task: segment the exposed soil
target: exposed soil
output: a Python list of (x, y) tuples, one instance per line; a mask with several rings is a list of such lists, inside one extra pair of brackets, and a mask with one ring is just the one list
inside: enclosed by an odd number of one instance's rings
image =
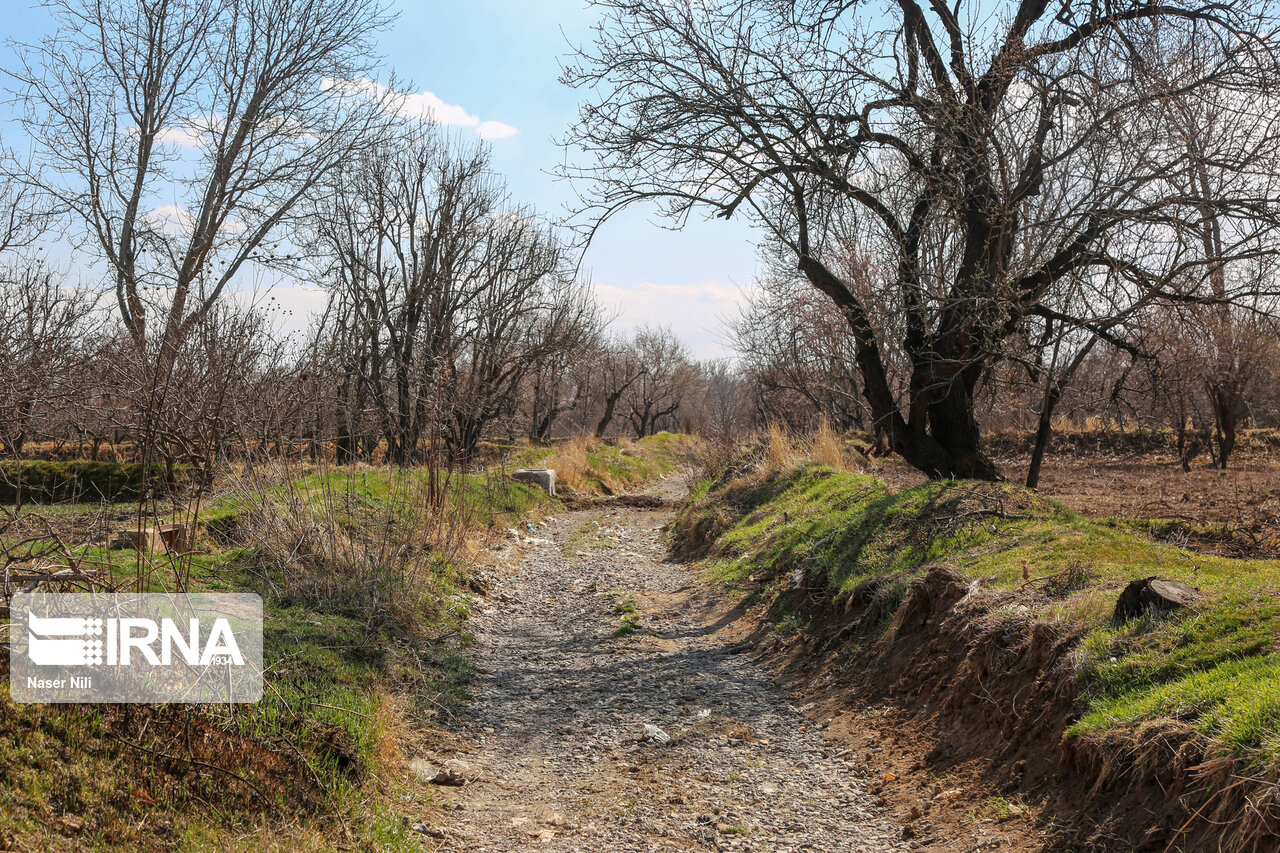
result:
[[(1109, 454), (1061, 455), (1046, 460), (1039, 491), (1090, 517), (1157, 519), (1171, 523), (1158, 527), (1159, 536), (1185, 547), (1236, 557), (1280, 557), (1280, 458), (1273, 454), (1258, 452), (1238, 455), (1225, 472), (1208, 466), (1205, 459), (1186, 473), (1172, 456), (1125, 456)], [(1008, 460), (1007, 470), (1023, 473), (1026, 461), (1016, 458)]]
[[(1269, 448), (1252, 448), (1236, 452), (1226, 472), (1211, 467), (1207, 456), (1197, 458), (1189, 472), (1182, 471), (1176, 453), (1162, 447), (1140, 452), (1105, 448), (1085, 449), (1068, 446), (1056, 448), (1045, 457), (1038, 491), (1086, 517), (1153, 520), (1157, 523), (1142, 528), (1156, 538), (1190, 549), (1232, 557), (1280, 558), (1280, 454)], [(896, 457), (875, 460), (875, 474), (897, 489), (924, 482), (924, 477)], [(997, 466), (1010, 481), (1021, 482), (1025, 477), (1029, 456), (1022, 452), (1007, 452), (996, 455)]]
[[(469, 712), (451, 746), (444, 740), (422, 757), (434, 768), (457, 756), (468, 762), (473, 780), (460, 787), (436, 787), (446, 810), (419, 829), (428, 845), (437, 850), (683, 851), (690, 850), (833, 851), (1037, 849), (1041, 838), (1023, 813), (992, 807), (994, 791), (974, 775), (934, 778), (927, 754), (933, 743), (907, 744), (890, 733), (898, 725), (893, 708), (817, 702), (788, 692), (765, 666), (760, 612), (742, 609), (698, 579), (690, 567), (670, 559), (660, 531), (673, 511), (634, 500), (567, 512), (522, 541), (493, 582), (475, 617), (479, 674)], [(655, 492), (665, 503), (679, 496), (677, 485), (669, 482)]]

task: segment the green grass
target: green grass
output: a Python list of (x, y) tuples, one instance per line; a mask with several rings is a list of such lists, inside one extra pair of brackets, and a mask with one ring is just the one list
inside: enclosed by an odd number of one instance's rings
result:
[(644, 631), (644, 627), (640, 618), (634, 614), (630, 614), (625, 616), (614, 630), (613, 635), (620, 638), (625, 638)]
[[(401, 731), (438, 726), (465, 706), (472, 668), (465, 593), (466, 567), (413, 556), (426, 573), (416, 577), (412, 630), (392, 630), (387, 621), (342, 595), (304, 599), (286, 594), (281, 573), (243, 524), (246, 512), (268, 506), (304, 514), (357, 538), (384, 528), (410, 530), (426, 511), (428, 473), (357, 467), (310, 473), (212, 498), (199, 515), (210, 534), (193, 554), (181, 557), (75, 545), (73, 553), (113, 582), (141, 580), (146, 591), (175, 590), (179, 576), (195, 591), (258, 591), (264, 598), (265, 697), (257, 704), (193, 709), (160, 706), (139, 709), (131, 719), (112, 706), (19, 706), (0, 687), (0, 824), (31, 850), (67, 847), (225, 849), (267, 832), (264, 818), (284, 820), (291, 849), (331, 849), (337, 834), (347, 835), (356, 849), (416, 849), (421, 841), (400, 820), (407, 811), (426, 815), (432, 807), (430, 793), (416, 789), (389, 760), (399, 753)], [(562, 506), (540, 490), (492, 471), (451, 478), (446, 524), (466, 529), (513, 524)], [(635, 449), (601, 446), (591, 456), (609, 475), (642, 480), (675, 467), (674, 436), (637, 442)], [(244, 784), (217, 772), (202, 772), (172, 755), (187, 755), (186, 720), (195, 720), (198, 743), (215, 743), (212, 760), (266, 792), (267, 800), (246, 800)], [(115, 519), (138, 512), (138, 505), (85, 503), (44, 505), (38, 510), (63, 525), (103, 511)], [(620, 610), (620, 637), (643, 630), (632, 603)], [(410, 551), (434, 545), (420, 537), (403, 539)], [(77, 827), (64, 823), (63, 816), (84, 817)]]
[[(685, 437), (663, 432), (634, 441), (624, 440), (599, 441), (592, 439), (575, 439), (543, 447), (525, 447), (510, 453), (507, 462), (509, 468), (526, 468), (549, 467), (558, 470), (557, 490), (568, 494), (591, 495), (607, 494), (636, 487), (676, 470), (682, 457)], [(566, 456), (572, 456), (575, 461), (566, 465)]]
[[(402, 522), (413, 523), (413, 516), (426, 500), (430, 489), (430, 475), (420, 470), (396, 470), (381, 468), (335, 468), (306, 475), (284, 484), (264, 487), (257, 496), (247, 498), (242, 494), (224, 494), (214, 498), (200, 514), (200, 520), (211, 533), (224, 541), (235, 541), (239, 514), (262, 500), (310, 504), (317, 513), (335, 516), (341, 524), (356, 525), (370, 513), (385, 513), (390, 506)], [(559, 505), (536, 487), (489, 472), (437, 478), (438, 488), (447, 495), (455, 513), (470, 525), (495, 526)]]
[[(942, 561), (997, 589), (1022, 589), (1026, 577), (1041, 594), (1028, 599), (1037, 616), (1082, 634), (1077, 672), (1086, 709), (1067, 737), (1099, 735), (1165, 716), (1186, 722), (1202, 735), (1208, 752), (1233, 756), (1252, 766), (1276, 765), (1280, 754), (1280, 561), (1234, 559), (1186, 551), (1141, 535), (1124, 522), (1086, 519), (1036, 494), (1012, 485), (948, 481), (932, 482), (894, 493), (873, 477), (816, 466), (804, 466), (773, 478), (729, 473), (700, 482), (676, 523), (676, 538), (703, 554), (707, 575), (733, 588), (755, 580), (755, 590), (785, 588), (796, 569), (820, 578), (833, 602), (872, 582), (882, 611), (891, 615), (909, 580)], [(1207, 593), (1204, 605), (1166, 618), (1139, 618), (1117, 627), (1111, 620), (1115, 599), (1129, 580), (1153, 575), (1188, 583)], [(783, 613), (779, 627), (796, 630), (793, 614)]]

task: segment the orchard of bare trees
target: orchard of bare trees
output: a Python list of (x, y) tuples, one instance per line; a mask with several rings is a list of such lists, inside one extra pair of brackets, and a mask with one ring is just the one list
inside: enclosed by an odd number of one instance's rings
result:
[(585, 100), (569, 140), (592, 152), (591, 166), (575, 171), (599, 220), (635, 203), (657, 203), (677, 222), (694, 215), (748, 216), (764, 234), (768, 272), (762, 294), (737, 328), (739, 344), (766, 400), (799, 399), (843, 424), (862, 420), (911, 465), (932, 476), (999, 476), (982, 445), (979, 403), (985, 387), (1016, 365), (1014, 381), (1038, 389), (1030, 403), (1046, 423), (1093, 352), (1110, 361), (1171, 362), (1190, 344), (1200, 357), (1199, 388), (1174, 393), (1184, 420), (1215, 431), (1217, 459), (1226, 464), (1262, 341), (1274, 340), (1277, 162), (1275, 111), (1280, 69), (1275, 10), (1270, 3), (1006, 2), (994, 9), (974, 3), (714, 2), (600, 1), (603, 21), (564, 76)]
[[(56, 28), (39, 43), (22, 46), (8, 73), (17, 103), (9, 137), (23, 140), (31, 156), (7, 153), (0, 195), (0, 251), (4, 254), (0, 323), (6, 377), (0, 405), (0, 449), (5, 453), (155, 455), (167, 462), (207, 465), (229, 458), (301, 453), (409, 465), (442, 455), (465, 465), (484, 439), (550, 439), (557, 429), (644, 434), (679, 427), (681, 408), (696, 396), (698, 370), (684, 346), (663, 328), (617, 337), (576, 264), (579, 247), (538, 212), (512, 197), (483, 143), (465, 143), (407, 103), (407, 86), (375, 84), (374, 39), (394, 18), (382, 5), (340, 0), (65, 2), (50, 4)], [(260, 281), (284, 277), (325, 288), (329, 303), (304, 335), (280, 336), (269, 293), (247, 293)], [(48, 261), (50, 243), (64, 250)]]
[[(1269, 3), (1004, 3), (995, 11), (962, 3), (696, 2), (598, 0), (596, 36), (564, 64), (564, 81), (580, 91), (580, 119), (566, 134), (568, 173), (584, 199), (575, 224), (562, 225), (513, 196), (484, 142), (467, 142), (412, 105), (409, 86), (382, 67), (373, 44), (395, 19), (389, 7), (346, 0), (57, 0), (53, 29), (6, 70), (14, 97), (0, 195), (1, 450), (5, 455), (154, 454), (171, 465), (290, 453), (409, 466), (432, 458), (466, 466), (487, 443), (682, 430), (727, 437), (777, 421), (799, 431), (825, 420), (932, 476), (1002, 477), (983, 446), (983, 430), (1017, 428), (1035, 434), (1027, 484), (1035, 485), (1056, 422), (1173, 431), (1185, 466), (1198, 458), (1226, 468), (1241, 428), (1280, 422), (1280, 377), (1276, 376), (1280, 45)], [(747, 217), (761, 234), (759, 272), (736, 317), (721, 318), (734, 358), (701, 363), (668, 327), (621, 330), (582, 270), (582, 239), (631, 204), (656, 205), (678, 224), (692, 216)], [(327, 304), (302, 334), (280, 335), (269, 289), (249, 298), (256, 285), (282, 280), (324, 288)]]

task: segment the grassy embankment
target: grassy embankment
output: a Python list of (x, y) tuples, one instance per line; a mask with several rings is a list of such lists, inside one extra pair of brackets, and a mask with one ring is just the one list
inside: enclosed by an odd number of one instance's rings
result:
[[(444, 504), (430, 510), (430, 483), (425, 472), (334, 468), (225, 478), (224, 490), (199, 516), (204, 529), (194, 553), (182, 557), (111, 549), (99, 544), (70, 544), (62, 557), (96, 569), (109, 584), (154, 590), (257, 591), (264, 597), (266, 689), (260, 704), (233, 706), (17, 706), (0, 687), (0, 849), (27, 849), (174, 846), (186, 849), (261, 848), (270, 838), (289, 849), (331, 849), (335, 842), (368, 850), (416, 846), (409, 819), (432, 808), (432, 787), (417, 783), (406, 764), (414, 749), (461, 706), (470, 674), (466, 567), (482, 532), (555, 511), (560, 503), (495, 471), (451, 479)], [(518, 465), (542, 458), (554, 466), (565, 453), (577, 465), (571, 488), (581, 493), (640, 483), (676, 466), (676, 438), (664, 435), (620, 447), (592, 441), (522, 451)], [(60, 504), (39, 508), (55, 529), (76, 530), (83, 517), (105, 515), (99, 504)], [(139, 510), (136, 503), (105, 512), (119, 526)], [(25, 548), (11, 536), (3, 543), (13, 558)]]
[[(751, 463), (740, 460), (699, 483), (675, 527), (684, 544), (706, 555), (707, 574), (730, 586), (752, 584), (756, 594), (767, 596), (790, 584), (797, 569), (818, 580), (834, 602), (845, 601), (858, 587), (875, 590), (877, 612), (891, 616), (911, 581), (932, 564), (948, 563), (989, 588), (1039, 592), (1019, 599), (1036, 617), (1081, 635), (1076, 673), (1085, 710), (1066, 732), (1066, 738), (1098, 738), (1136, 730), (1144, 723), (1164, 717), (1191, 727), (1206, 757), (1228, 757), (1241, 771), (1274, 779), (1280, 764), (1280, 561), (1229, 559), (1190, 552), (1146, 538), (1120, 522), (1089, 520), (1018, 486), (969, 482), (932, 482), (894, 493), (873, 476), (811, 462)], [(1149, 575), (1183, 581), (1206, 593), (1204, 604), (1167, 618), (1138, 618), (1116, 626), (1111, 619), (1117, 595), (1127, 582)], [(795, 614), (774, 614), (789, 629), (800, 630)]]

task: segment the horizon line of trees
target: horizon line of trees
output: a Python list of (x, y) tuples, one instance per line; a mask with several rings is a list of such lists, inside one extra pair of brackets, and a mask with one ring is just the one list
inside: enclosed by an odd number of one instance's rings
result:
[[(16, 456), (35, 437), (134, 444), (165, 460), (211, 461), (304, 442), (346, 461), (382, 456), (389, 464), (468, 465), (485, 439), (521, 436), (545, 442), (557, 428), (600, 435), (624, 428), (640, 436), (672, 425), (725, 436), (774, 420), (858, 429), (929, 476), (1002, 477), (981, 443), (984, 427), (1029, 423), (1037, 433), (1026, 482), (1035, 486), (1056, 417), (1163, 423), (1176, 431), (1185, 466), (1201, 451), (1226, 468), (1241, 425), (1274, 417), (1280, 235), (1280, 6), (1275, 2), (1051, 4), (1008, 0), (993, 8), (904, 1), (875, 14), (862, 3), (594, 0), (602, 22), (563, 77), (584, 93), (578, 121), (566, 136), (591, 165), (564, 168), (583, 190), (587, 233), (628, 205), (656, 203), (678, 223), (693, 213), (748, 217), (764, 234), (759, 292), (731, 327), (738, 362), (697, 363), (669, 331), (650, 328), (616, 341), (577, 264), (580, 241), (512, 198), (483, 145), (451, 136), (413, 108), (403, 81), (377, 82), (376, 36), (395, 19), (385, 5), (357, 0), (51, 0), (51, 32), (15, 53), (13, 120), (33, 149), (25, 161), (6, 151), (0, 181), (0, 322), (8, 381), (0, 401), (0, 452)], [(300, 345), (274, 339), (266, 317), (227, 298), (246, 280), (271, 274), (324, 285), (329, 303)], [(101, 288), (70, 288), (38, 253), (52, 233), (69, 235)]]

